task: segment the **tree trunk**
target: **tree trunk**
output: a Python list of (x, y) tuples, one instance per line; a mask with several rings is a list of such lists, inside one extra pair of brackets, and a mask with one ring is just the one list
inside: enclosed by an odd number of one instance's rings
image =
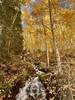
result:
[(47, 41), (46, 36), (46, 32), (43, 21), (42, 19), (42, 24), (44, 31), (45, 39), (46, 51), (47, 63), (47, 65), (48, 69), (50, 65), (49, 58), (49, 50)]
[(55, 54), (57, 62), (58, 72), (59, 73), (61, 73), (62, 69), (61, 68), (61, 64), (59, 51), (57, 46), (56, 43), (55, 35), (54, 30), (54, 25), (52, 13), (52, 9), (51, 0), (48, 0), (49, 11), (50, 21), (50, 26), (52, 34), (52, 39), (53, 43), (52, 41), (53, 45), (53, 53)]

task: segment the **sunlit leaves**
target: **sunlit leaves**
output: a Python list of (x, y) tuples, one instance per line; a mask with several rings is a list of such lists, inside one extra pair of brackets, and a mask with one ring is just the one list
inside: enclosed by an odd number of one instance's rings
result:
[[(31, 40), (34, 40), (35, 42), (34, 44), (36, 44), (36, 42), (39, 39), (35, 37), (38, 37), (38, 33), (40, 34), (40, 37), (39, 38), (42, 38), (41, 42), (44, 39), (45, 42), (45, 39), (47, 39), (49, 42), (51, 38), (51, 30), (50, 30), (50, 24), (49, 24), (50, 23), (49, 8), (48, 8), (48, 0), (36, 0), (35, 1), (33, 0), (31, 1), (31, 0), (29, 0), (27, 1), (25, 0), (25, 5), (27, 5), (30, 6), (31, 8), (30, 10), (25, 9), (25, 11), (22, 13), (22, 17), (24, 22), (25, 21), (27, 28), (24, 29), (25, 31), (24, 32), (26, 32), (28, 35), (31, 34), (30, 36), (31, 37)], [(67, 32), (66, 31), (68, 31), (69, 34), (71, 33), (71, 30), (73, 32), (75, 30), (74, 26), (75, 26), (74, 20), (75, 20), (75, 11), (74, 11), (74, 7), (72, 6), (72, 9), (67, 9), (65, 8), (60, 5), (60, 0), (51, 0), (51, 4), (52, 4), (52, 15), (54, 20), (53, 23), (54, 23), (54, 31), (55, 31), (55, 36), (59, 38), (57, 38), (57, 41), (59, 41), (60, 38), (62, 42), (63, 33), (62, 32), (64, 32), (64, 34), (67, 34)], [(75, 4), (75, 1), (73, 0), (68, 1), (73, 5)], [(44, 28), (45, 28), (45, 34), (44, 34), (44, 30), (42, 25), (42, 23), (44, 24)], [(45, 35), (46, 35), (45, 38), (42, 38), (42, 35), (44, 36)], [(33, 37), (32, 34), (36, 34)], [(49, 46), (50, 42), (48, 43)], [(32, 39), (32, 38), (35, 38), (35, 39)], [(32, 41), (31, 41), (31, 44), (32, 44)], [(31, 33), (33, 33), (31, 34)], [(67, 36), (67, 35), (66, 35)], [(30, 41), (30, 40), (29, 40)], [(28, 42), (27, 42), (28, 43)], [(44, 43), (44, 42), (43, 42)], [(38, 44), (38, 43), (37, 44)]]

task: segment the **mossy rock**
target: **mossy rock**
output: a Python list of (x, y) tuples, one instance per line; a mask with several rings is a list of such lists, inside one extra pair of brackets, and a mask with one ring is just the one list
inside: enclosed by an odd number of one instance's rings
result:
[(43, 84), (47, 85), (48, 83), (48, 75), (47, 77), (46, 73), (44, 73), (40, 75), (39, 74), (39, 78)]

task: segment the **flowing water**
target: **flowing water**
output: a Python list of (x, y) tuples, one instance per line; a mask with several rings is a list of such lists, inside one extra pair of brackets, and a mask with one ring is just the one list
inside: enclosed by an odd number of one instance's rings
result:
[(31, 79), (27, 80), (27, 81), (24, 87), (20, 89), (20, 91), (16, 97), (16, 100), (46, 100), (46, 94), (45, 89), (42, 83), (40, 82), (38, 77), (32, 77)]
[(16, 97), (16, 100), (47, 100), (46, 97), (46, 92), (44, 87), (42, 83), (39, 79), (38, 75), (41, 74), (42, 74), (42, 72), (38, 70), (39, 69), (35, 66), (34, 65), (34, 69), (35, 71), (37, 76), (35, 77), (33, 77), (27, 80), (24, 87), (20, 89), (20, 90)]

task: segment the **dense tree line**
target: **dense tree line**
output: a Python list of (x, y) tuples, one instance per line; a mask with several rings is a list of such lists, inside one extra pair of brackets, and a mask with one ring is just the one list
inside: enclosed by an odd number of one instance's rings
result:
[(23, 46), (22, 45), (23, 39), (22, 35), (21, 22), (21, 18), (20, 5), (19, 1), (15, 0), (11, 1), (13, 0), (2, 0), (0, 4), (0, 24), (1, 28), (0, 41), (0, 57), (1, 59), (5, 59), (10, 58), (11, 55), (20, 54), (22, 50)]

